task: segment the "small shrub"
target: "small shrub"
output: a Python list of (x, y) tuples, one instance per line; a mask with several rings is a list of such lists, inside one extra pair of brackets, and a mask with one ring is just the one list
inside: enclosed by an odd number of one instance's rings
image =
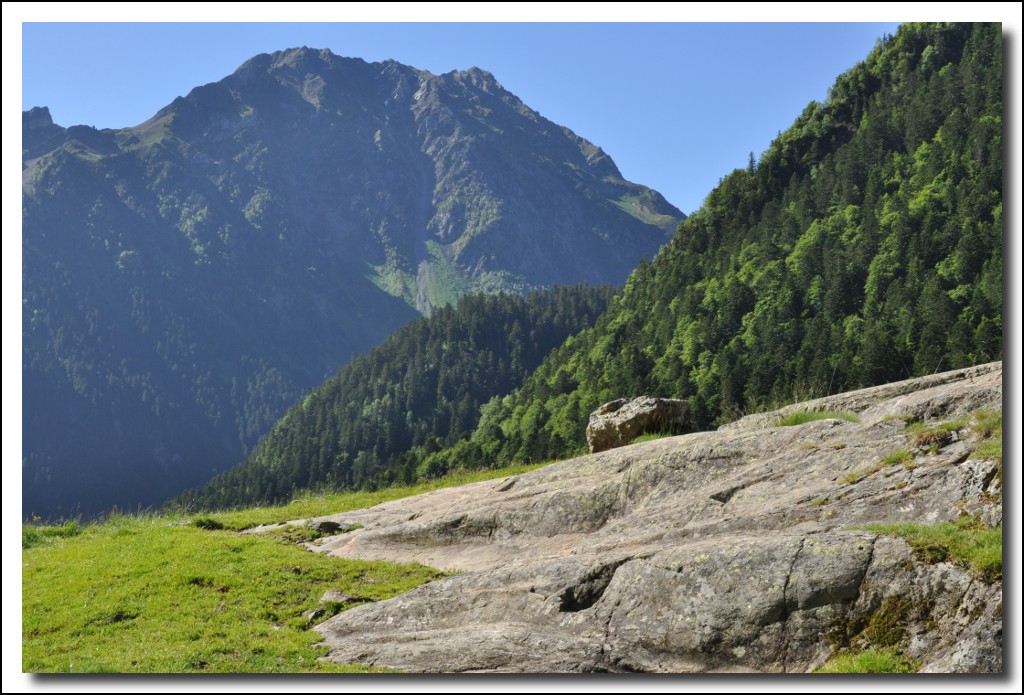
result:
[(223, 523), (214, 518), (207, 516), (200, 517), (197, 517), (192, 520), (192, 526), (206, 530), (219, 530), (224, 528)]
[(22, 525), (22, 548), (25, 549), (33, 547), (41, 543), (42, 541), (42, 535), (37, 527), (29, 525)]
[(860, 422), (860, 418), (856, 415), (848, 412), (830, 411), (800, 411), (781, 417), (776, 424), (783, 427), (800, 425), (817, 420), (828, 419), (839, 419), (851, 422)]

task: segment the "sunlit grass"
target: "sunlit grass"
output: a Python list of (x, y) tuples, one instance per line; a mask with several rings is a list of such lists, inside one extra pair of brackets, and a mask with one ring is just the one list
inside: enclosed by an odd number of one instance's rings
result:
[[(23, 670), (35, 673), (66, 672), (309, 672), (362, 670), (319, 660), (326, 652), (303, 613), (317, 607), (325, 590), (336, 590), (373, 600), (386, 599), (443, 575), (423, 566), (349, 560), (320, 556), (276, 538), (218, 530), (207, 530), (163, 516), (116, 517), (101, 523), (81, 526), (75, 536), (41, 535), (45, 540), (23, 550)], [(334, 612), (347, 606), (331, 606)]]
[(841, 654), (832, 658), (820, 668), (814, 672), (819, 673), (836, 673), (843, 674), (866, 673), (878, 673), (887, 674), (916, 672), (920, 667), (917, 662), (893, 650), (868, 650), (863, 652)]
[(955, 523), (944, 522), (932, 525), (906, 523), (869, 525), (868, 529), (883, 535), (896, 535), (906, 538), (917, 555), (923, 560), (929, 562), (949, 561), (968, 569), (977, 577), (990, 581), (999, 580), (1002, 575), (1002, 527), (988, 528), (972, 517), (963, 517)]
[[(102, 522), (82, 525), (74, 520), (59, 526), (23, 525), (23, 667), (26, 672), (305, 672), (366, 670), (319, 660), (326, 653), (306, 616), (329, 589), (371, 600), (382, 600), (444, 575), (424, 566), (340, 559), (313, 554), (293, 543), (309, 539), (304, 535), (242, 535), (237, 529), (358, 509), (433, 490), (519, 474), (540, 466), (533, 465), (483, 471), (457, 471), (433, 481), (375, 491), (304, 495), (290, 504), (193, 517), (156, 514), (112, 517)], [(326, 617), (349, 606), (328, 604)]]
[(995, 459), (1000, 465), (999, 474), (1001, 479), (1003, 456), (1002, 433), (1002, 410), (980, 410), (975, 413), (971, 426), (972, 430), (978, 438), (975, 450), (976, 454), (982, 457)]
[(639, 436), (632, 440), (629, 444), (636, 444), (665, 438), (675, 436), (679, 433), (667, 432), (657, 432), (655, 433), (647, 433)]

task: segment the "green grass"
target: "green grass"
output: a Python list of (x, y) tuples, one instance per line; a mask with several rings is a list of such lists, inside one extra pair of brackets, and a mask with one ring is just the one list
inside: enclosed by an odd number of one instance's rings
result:
[(1000, 464), (999, 473), (1001, 482), (1003, 457), (1002, 434), (1002, 410), (980, 410), (974, 413), (974, 417), (971, 423), (971, 428), (978, 440), (975, 446), (975, 453), (985, 458), (992, 458)]
[(974, 450), (976, 454), (984, 458), (991, 458), (1002, 464), (1002, 454), (1003, 448), (1001, 434), (998, 439), (985, 440), (979, 443)]
[(548, 464), (532, 464), (477, 471), (454, 471), (440, 478), (407, 486), (385, 488), (371, 492), (304, 493), (288, 504), (263, 507), (254, 507), (233, 511), (211, 514), (205, 517), (223, 525), (226, 529), (240, 530), (256, 526), (327, 515), (365, 508), (385, 502), (439, 489), (521, 474)]
[(77, 521), (72, 520), (57, 526), (46, 526), (22, 525), (22, 548), (26, 549), (47, 543), (50, 539), (61, 538), (69, 538), (81, 534), (81, 526)]
[(975, 576), (987, 581), (995, 581), (1002, 577), (1002, 527), (988, 528), (972, 517), (966, 516), (953, 523), (947, 522), (931, 525), (907, 523), (893, 524), (872, 524), (867, 529), (883, 535), (894, 535), (906, 538), (918, 557), (927, 562), (949, 561), (968, 569)]
[(914, 673), (920, 668), (920, 664), (914, 660), (894, 650), (867, 650), (862, 652), (852, 653), (844, 653), (833, 657), (825, 664), (814, 673), (852, 674), (859, 673), (880, 673), (884, 674), (903, 673)]
[(472, 472), (459, 471), (430, 482), (376, 491), (305, 495), (290, 504), (185, 518), (170, 515), (116, 516), (100, 523), (81, 525), (74, 521), (58, 526), (23, 525), (23, 670), (34, 673), (69, 672), (165, 673), (190, 672), (339, 672), (367, 670), (318, 660), (326, 653), (304, 613), (318, 607), (326, 609), (322, 620), (350, 606), (341, 604), (319, 605), (319, 599), (327, 589), (380, 601), (445, 575), (427, 567), (324, 557), (294, 544), (322, 534), (303, 525), (268, 534), (237, 534), (237, 529), (352, 510), (437, 489), (519, 474), (545, 464)]
[(895, 451), (887, 455), (882, 459), (881, 464), (883, 467), (887, 467), (902, 464), (905, 468), (909, 468), (913, 466), (913, 454), (908, 450), (904, 449)]
[(912, 422), (906, 427), (905, 431), (913, 447), (926, 447), (934, 453), (951, 442), (953, 438), (953, 434), (966, 426), (966, 419), (960, 418), (954, 420), (934, 425), (926, 425), (920, 422)]
[(860, 422), (859, 417), (853, 413), (836, 411), (799, 411), (781, 417), (776, 424), (778, 426), (793, 426), (805, 424), (813, 421), (825, 419), (840, 419), (852, 422)]
[[(23, 670), (34, 673), (67, 672), (326, 672), (360, 670), (318, 660), (326, 652), (303, 613), (317, 607), (323, 592), (333, 589), (377, 600), (386, 599), (443, 575), (424, 566), (348, 560), (321, 556), (271, 537), (205, 529), (164, 516), (112, 518), (103, 523), (81, 526), (76, 534), (63, 535), (32, 526), (41, 540), (23, 551)], [(348, 607), (331, 605), (328, 615)]]
[(675, 436), (679, 433), (667, 432), (659, 432), (655, 433), (649, 433), (641, 435), (632, 440), (629, 444), (636, 444), (644, 442), (656, 440), (669, 437)]
[(901, 464), (908, 470), (914, 466), (913, 456), (909, 450), (899, 450), (890, 453), (877, 463), (869, 467), (855, 471), (844, 477), (841, 481), (844, 484), (851, 485), (856, 483), (868, 476), (872, 475), (885, 468)]

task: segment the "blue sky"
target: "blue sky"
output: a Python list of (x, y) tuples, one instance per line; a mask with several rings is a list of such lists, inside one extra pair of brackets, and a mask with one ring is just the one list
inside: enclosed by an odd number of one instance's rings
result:
[(392, 59), (437, 73), (476, 66), (491, 71), (501, 83), (538, 112), (606, 149), (627, 178), (655, 188), (686, 213), (694, 211), (720, 178), (733, 169), (746, 165), (749, 152), (760, 154), (811, 100), (822, 100), (836, 76), (864, 58), (882, 34), (895, 32), (897, 23), (765, 24), (663, 23), (460, 24), (274, 23), (238, 24), (128, 23), (30, 23), (23, 25), (22, 108), (46, 104), (59, 125), (87, 124), (102, 128), (136, 125), (193, 87), (223, 78), (254, 54), (305, 45), (371, 61)]

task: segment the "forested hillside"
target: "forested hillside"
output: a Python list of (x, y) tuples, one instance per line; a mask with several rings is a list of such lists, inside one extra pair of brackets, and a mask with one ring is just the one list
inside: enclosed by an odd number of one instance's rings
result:
[(291, 408), (243, 464), (215, 478), (205, 488), (180, 495), (176, 502), (187, 507), (216, 507), (284, 500), (297, 489), (321, 487), (356, 487), (396, 481), (411, 481), (430, 471), (422, 467), (423, 458), (468, 436), (478, 423), (482, 403), (516, 389), (541, 360), (569, 336), (590, 325), (606, 308), (613, 292), (612, 288), (576, 286), (536, 292), (524, 297), (514, 295), (472, 296), (403, 327), (378, 347), (341, 368), (333, 377)]
[(690, 398), (698, 424), (705, 428), (769, 406), (1001, 358), (1002, 329), (1002, 42), (999, 24), (907, 24), (836, 81), (824, 103), (812, 103), (757, 161), (726, 176), (651, 263), (641, 265), (596, 327), (570, 339), (538, 368), (519, 392), (490, 404), (473, 440), (437, 457), (444, 465), (481, 465), (562, 457), (584, 448), (587, 414), (601, 402), (641, 394)]

